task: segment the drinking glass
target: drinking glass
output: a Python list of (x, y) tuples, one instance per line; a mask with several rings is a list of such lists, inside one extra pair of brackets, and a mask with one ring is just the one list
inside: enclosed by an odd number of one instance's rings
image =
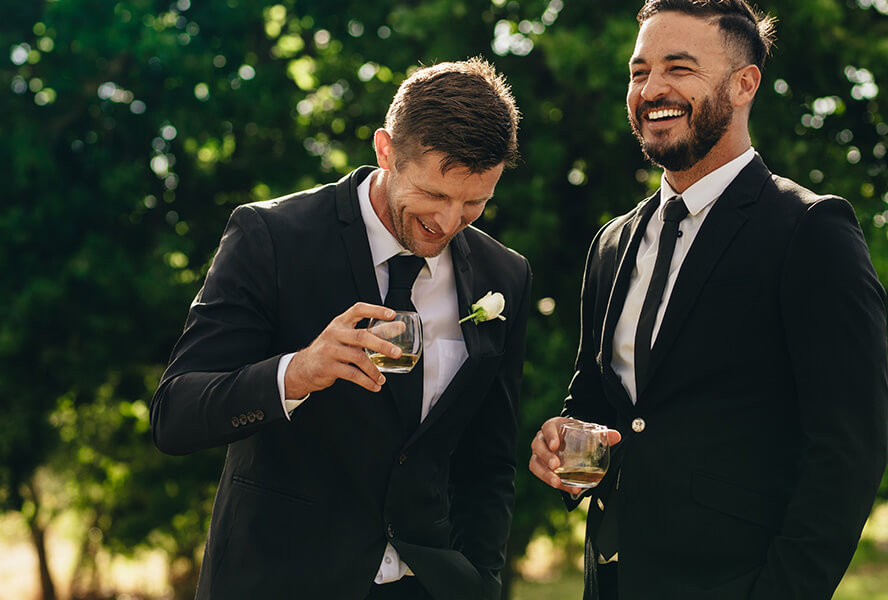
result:
[(422, 327), (418, 313), (414, 311), (396, 311), (394, 319), (390, 320), (371, 319), (368, 325), (368, 330), (374, 335), (398, 346), (403, 351), (398, 359), (391, 358), (381, 353), (365, 350), (371, 360), (377, 367), (379, 371), (386, 373), (406, 373), (411, 371), (421, 356), (422, 350)]
[(597, 424), (578, 421), (567, 421), (561, 424), (562, 444), (557, 454), (562, 464), (554, 471), (566, 485), (583, 488), (591, 488), (597, 486), (608, 470), (610, 455), (610, 447), (608, 441), (608, 428)]

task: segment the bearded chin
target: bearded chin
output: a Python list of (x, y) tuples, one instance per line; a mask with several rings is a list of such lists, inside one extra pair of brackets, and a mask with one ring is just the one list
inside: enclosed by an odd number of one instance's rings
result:
[(732, 120), (732, 113), (724, 82), (717, 92), (715, 100), (707, 99), (699, 108), (695, 114), (690, 115), (689, 125), (690, 131), (686, 137), (671, 143), (665, 141), (661, 143), (647, 141), (642, 135), (638, 118), (629, 117), (633, 131), (640, 143), (642, 151), (647, 159), (669, 171), (676, 172), (688, 170), (706, 156), (725, 134)]
[(648, 143), (636, 128), (636, 134), (641, 144), (641, 149), (647, 159), (669, 171), (677, 172), (688, 170), (705, 157), (724, 135), (730, 121), (718, 119), (714, 120), (703, 118), (701, 123), (692, 123), (691, 132), (687, 137), (672, 143)]
[(701, 156), (692, 148), (693, 143), (686, 139), (672, 144), (649, 144), (641, 140), (642, 150), (646, 158), (653, 163), (658, 165), (669, 171), (676, 172), (687, 170), (699, 161), (711, 147), (706, 149)]

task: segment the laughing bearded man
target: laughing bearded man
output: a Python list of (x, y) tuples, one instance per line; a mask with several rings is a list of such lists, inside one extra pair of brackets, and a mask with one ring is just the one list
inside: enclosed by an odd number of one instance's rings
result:
[[(826, 600), (831, 598), (852, 556), (885, 468), (888, 385), (884, 296), (851, 204), (835, 196), (820, 196), (770, 172), (751, 145), (747, 122), (773, 36), (773, 21), (739, 0), (649, 0), (638, 13), (639, 33), (629, 65), (628, 116), (647, 158), (665, 168), (660, 191), (600, 230), (589, 251), (583, 287), (580, 352), (562, 414), (545, 422), (532, 442), (531, 472), (563, 493), (569, 508), (576, 507), (580, 496), (591, 495), (586, 537), (586, 599)], [(565, 486), (555, 474), (560, 424), (567, 419), (596, 422), (617, 430), (612, 465), (599, 486), (588, 491)]]

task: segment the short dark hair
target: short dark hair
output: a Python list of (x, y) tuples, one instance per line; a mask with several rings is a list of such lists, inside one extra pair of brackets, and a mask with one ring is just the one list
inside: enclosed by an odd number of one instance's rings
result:
[(639, 26), (658, 12), (675, 11), (703, 18), (712, 18), (716, 20), (728, 44), (733, 45), (743, 53), (742, 59), (748, 64), (755, 64), (760, 70), (764, 70), (764, 63), (776, 39), (775, 28), (776, 19), (760, 11), (743, 0), (647, 0), (637, 15)]
[(502, 163), (513, 167), (517, 159), (517, 126), (520, 115), (509, 86), (502, 75), (497, 73), (492, 65), (479, 56), (465, 61), (441, 63), (418, 69), (402, 82), (387, 112), (385, 126), (391, 137), (398, 167), (417, 153), (440, 152), (444, 156), (441, 166), (442, 173), (456, 166), (463, 166), (473, 173), (484, 172)]

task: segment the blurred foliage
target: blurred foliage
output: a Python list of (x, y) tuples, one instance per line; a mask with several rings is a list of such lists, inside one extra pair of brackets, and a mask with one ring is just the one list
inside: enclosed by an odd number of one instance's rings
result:
[[(636, 3), (570, 0), (403, 0), (380, 4), (350, 0), (222, 0), (215, 2), (136, 0), (37, 0), (0, 4), (0, 278), (0, 508), (26, 509), (23, 494), (40, 466), (57, 474), (70, 507), (81, 510), (91, 538), (120, 553), (145, 545), (165, 548), (172, 558), (198, 561), (223, 450), (181, 458), (163, 457), (153, 449), (147, 429), (147, 404), (233, 207), (333, 181), (373, 157), (370, 141), (400, 81), (417, 65), (484, 54), (508, 76), (523, 114), (519, 139), (523, 164), (505, 175), (478, 226), (531, 259), (536, 303), (529, 326), (519, 460), (518, 501), (509, 553), (517, 559), (534, 534), (568, 527), (559, 498), (526, 472), (530, 438), (543, 419), (558, 413), (576, 351), (580, 281), (586, 248), (600, 225), (628, 209), (658, 186), (660, 172), (644, 161), (626, 123), (624, 101), (628, 59), (634, 44)], [(753, 142), (772, 169), (822, 193), (840, 194), (854, 203), (883, 283), (888, 277), (886, 144), (888, 140), (883, 86), (888, 86), (888, 4), (883, 0), (775, 0), (759, 4), (779, 18), (779, 40), (752, 113)]]

